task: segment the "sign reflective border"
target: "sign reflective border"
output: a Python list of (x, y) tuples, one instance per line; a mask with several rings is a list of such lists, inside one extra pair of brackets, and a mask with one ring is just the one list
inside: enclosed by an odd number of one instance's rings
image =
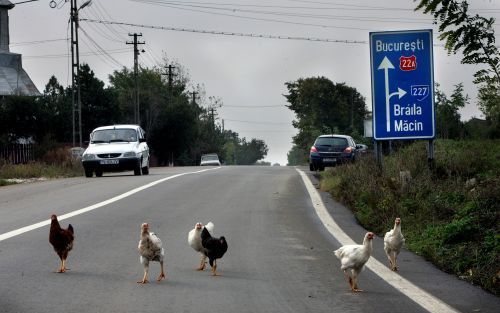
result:
[(413, 30), (415, 31), (370, 32), (370, 46), (372, 91), (373, 135), (375, 140), (412, 139), (431, 139), (435, 137), (434, 96), (433, 57), (432, 49), (433, 45), (432, 30)]

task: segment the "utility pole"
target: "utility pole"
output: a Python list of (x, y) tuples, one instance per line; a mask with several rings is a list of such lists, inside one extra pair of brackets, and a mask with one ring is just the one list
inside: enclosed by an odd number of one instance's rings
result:
[(171, 90), (173, 83), (173, 77), (178, 75), (176, 74), (174, 74), (173, 71), (176, 67), (172, 65), (167, 65), (169, 66), (165, 66), (165, 69), (169, 69), (167, 71), (167, 73), (162, 73), (162, 75), (167, 75), (168, 77), (168, 85)]
[(134, 79), (135, 89), (134, 93), (135, 103), (134, 115), (135, 123), (140, 126), (140, 109), (139, 96), (138, 73), (138, 56), (140, 53), (138, 47), (139, 44), (145, 44), (145, 42), (138, 42), (138, 37), (142, 36), (142, 33), (138, 34), (137, 33), (131, 34), (127, 34), (135, 39), (131, 42), (127, 41), (126, 44), (133, 44), (134, 46)]
[[(70, 14), (71, 28), (71, 44), (72, 66), (72, 115), (73, 137), (73, 147), (76, 147), (76, 133), (78, 133), (79, 141), (79, 147), (82, 147), (82, 134), (81, 111), (81, 96), (79, 60), (78, 31), (78, 15), (77, 0), (71, 0)], [(76, 131), (76, 125), (75, 120), (76, 116), (78, 119), (78, 131)]]
[(199, 93), (195, 91), (193, 91), (192, 93), (191, 91), (192, 99), (192, 104), (196, 104), (196, 95)]
[[(65, 0), (65, 3), (70, 1), (70, 12), (71, 34), (71, 46), (72, 68), (72, 127), (73, 147), (76, 147), (76, 135), (78, 132), (79, 142), (79, 147), (82, 147), (82, 129), (81, 106), (81, 97), (80, 76), (78, 36), (78, 24), (79, 20), (78, 15), (79, 11), (87, 6), (91, 5), (92, 0), (86, 0), (78, 9), (77, 0)], [(51, 0), (49, 4), (51, 8), (56, 8), (58, 5), (55, 0)], [(75, 121), (78, 116), (78, 131), (76, 130), (77, 126)], [(20, 3), (32, 2), (35, 0), (28, 0), (30, 1), (18, 2)]]
[(210, 109), (211, 114), (210, 114), (213, 128), (215, 131), (215, 122), (214, 113), (214, 109), (212, 106)]

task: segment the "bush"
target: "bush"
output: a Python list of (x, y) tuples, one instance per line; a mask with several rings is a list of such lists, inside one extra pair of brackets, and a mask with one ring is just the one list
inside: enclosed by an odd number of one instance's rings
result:
[(61, 177), (71, 177), (83, 175), (83, 167), (80, 161), (72, 158), (69, 149), (65, 148), (58, 148), (48, 152), (42, 157), (41, 161), (33, 162), (26, 164), (21, 164), (15, 165), (3, 162), (0, 162), (0, 178), (5, 179), (12, 179), (17, 178), (22, 179), (46, 177), (48, 178)]
[[(404, 147), (392, 155), (383, 158), (383, 170), (379, 169), (375, 159), (369, 156), (352, 165), (336, 167), (322, 173), (321, 188), (330, 192), (334, 198), (351, 208), (359, 223), (368, 229), (382, 236), (392, 227), (395, 217), (401, 217), (407, 246), (410, 250), (425, 257), (445, 271), (455, 274), (461, 278), (483, 287), (496, 295), (500, 295), (500, 234), (500, 212), (498, 204), (500, 200), (500, 141), (464, 141), (440, 140), (435, 142), (435, 158), (433, 168), (428, 165), (425, 143), (420, 141)], [(400, 172), (409, 172), (409, 182), (400, 178)]]

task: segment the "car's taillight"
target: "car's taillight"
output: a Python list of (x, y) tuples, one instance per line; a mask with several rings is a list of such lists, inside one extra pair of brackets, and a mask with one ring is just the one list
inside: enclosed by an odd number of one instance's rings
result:
[(352, 147), (348, 147), (346, 148), (345, 148), (343, 152), (346, 153), (351, 153), (353, 151)]
[(314, 146), (312, 146), (310, 150), (311, 153), (315, 153), (318, 152), (316, 147)]

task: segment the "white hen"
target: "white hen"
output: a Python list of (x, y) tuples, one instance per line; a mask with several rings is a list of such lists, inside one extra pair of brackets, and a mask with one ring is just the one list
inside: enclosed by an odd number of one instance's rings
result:
[(213, 233), (214, 225), (212, 222), (207, 223), (205, 226), (202, 224), (198, 222), (195, 226), (195, 228), (190, 231), (188, 235), (188, 242), (189, 244), (195, 251), (200, 252), (201, 255), (200, 266), (196, 269), (201, 271), (205, 269), (206, 263), (206, 259), (205, 250), (202, 245), (201, 233), (204, 227), (211, 233)]
[(362, 245), (345, 245), (334, 251), (335, 255), (341, 262), (341, 268), (344, 272), (347, 279), (350, 287), (353, 292), (358, 292), (363, 291), (357, 287), (357, 277), (370, 257), (372, 252), (372, 241), (375, 235), (371, 232), (366, 232)]
[(394, 228), (386, 233), (384, 237), (384, 249), (389, 260), (391, 270), (396, 271), (398, 270), (397, 263), (397, 257), (405, 241), (405, 240), (401, 231), (401, 220), (398, 216), (395, 220)]
[(163, 265), (164, 255), (164, 250), (162, 247), (162, 243), (159, 237), (154, 233), (149, 231), (149, 227), (148, 223), (143, 223), (141, 226), (141, 233), (138, 248), (140, 256), (140, 262), (144, 267), (144, 275), (142, 281), (137, 282), (143, 284), (150, 282), (148, 281), (149, 261), (155, 261), (160, 263), (161, 271), (157, 281), (160, 281), (165, 278), (165, 274)]

